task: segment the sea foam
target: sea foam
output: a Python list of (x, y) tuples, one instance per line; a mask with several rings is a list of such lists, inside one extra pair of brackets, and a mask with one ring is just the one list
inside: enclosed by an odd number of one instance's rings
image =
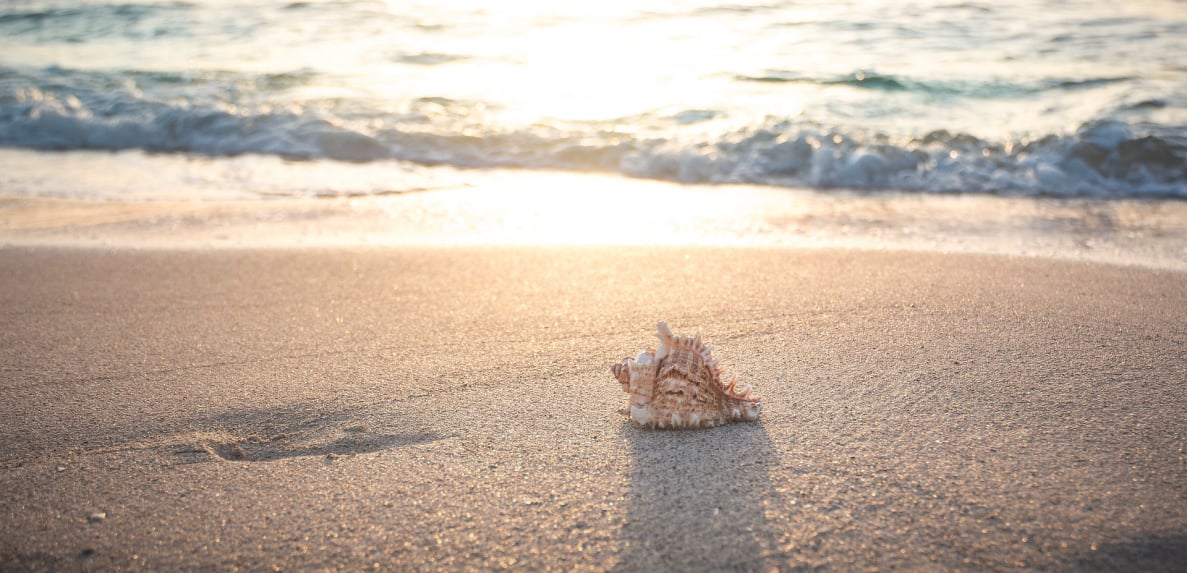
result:
[(1070, 134), (1049, 134), (997, 141), (942, 130), (907, 138), (785, 120), (773, 120), (699, 139), (647, 136), (595, 126), (562, 130), (551, 127), (454, 131), (421, 117), (396, 117), (369, 110), (330, 110), (296, 106), (245, 105), (180, 98), (156, 98), (134, 87), (106, 90), (24, 87), (0, 90), (0, 145), (41, 150), (130, 150), (222, 156), (264, 154), (299, 159), (331, 159), (357, 162), (395, 160), (469, 168), (500, 167), (588, 170), (691, 183), (742, 183), (796, 187), (1090, 196), (1187, 196), (1187, 147), (1180, 139), (1152, 134), (1123, 121), (1107, 119), (1086, 123)]

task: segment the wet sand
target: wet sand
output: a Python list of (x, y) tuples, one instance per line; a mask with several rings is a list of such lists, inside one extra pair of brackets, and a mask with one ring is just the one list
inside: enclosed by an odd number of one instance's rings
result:
[(828, 191), (750, 186), (693, 186), (581, 173), (497, 171), (468, 174), (468, 179), (443, 189), (394, 191), (390, 194), (260, 198), (231, 200), (188, 196), (189, 189), (173, 189), (172, 199), (80, 198), (0, 193), (0, 247), (56, 246), (113, 249), (220, 249), (384, 246), (389, 247), (484, 246), (730, 246), (846, 249), (988, 254), (1035, 257), (1187, 271), (1187, 200), (1022, 197), (964, 194)]
[[(313, 570), (714, 570), (891, 569), (1174, 570), (1187, 559), (1187, 274), (1039, 258), (791, 248), (504, 247), (187, 250), (134, 250), (0, 248), (0, 493), (0, 570)], [(760, 422), (692, 432), (641, 431), (615, 413), (626, 398), (608, 372), (608, 364), (650, 345), (659, 318), (680, 332), (700, 330), (730, 368), (757, 387), (767, 403)]]

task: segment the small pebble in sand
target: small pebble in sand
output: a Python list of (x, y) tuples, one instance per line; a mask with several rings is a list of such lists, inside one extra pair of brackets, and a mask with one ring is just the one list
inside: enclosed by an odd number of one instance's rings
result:
[(88, 522), (93, 523), (98, 523), (104, 521), (106, 518), (106, 512), (92, 512), (88, 517)]
[(324, 457), (329, 460), (334, 460), (338, 458), (338, 455), (334, 453), (329, 453)]

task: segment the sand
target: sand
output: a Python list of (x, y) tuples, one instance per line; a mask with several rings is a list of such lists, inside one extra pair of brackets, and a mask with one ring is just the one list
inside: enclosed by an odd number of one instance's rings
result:
[[(583, 173), (475, 170), (451, 187), (373, 195), (224, 199), (161, 184), (152, 200), (111, 196), (40, 195), (0, 189), (0, 246), (52, 246), (115, 249), (225, 249), (384, 246), (404, 247), (463, 246), (730, 246), (851, 249), (993, 254), (1115, 264), (1187, 272), (1187, 201), (1133, 198), (1045, 197), (815, 190), (756, 186), (686, 185)], [(91, 173), (63, 170), (61, 186), (89, 188)]]
[[(127, 251), (14, 247), (0, 250), (0, 512), (0, 569), (9, 570), (683, 570), (911, 569), (1174, 570), (1187, 561), (1187, 280), (1183, 273), (1037, 258), (788, 248), (388, 248)], [(760, 422), (687, 432), (642, 431), (615, 413), (625, 400), (607, 365), (652, 344), (654, 323), (661, 318), (680, 332), (701, 331), (731, 369), (760, 389), (767, 405)]]

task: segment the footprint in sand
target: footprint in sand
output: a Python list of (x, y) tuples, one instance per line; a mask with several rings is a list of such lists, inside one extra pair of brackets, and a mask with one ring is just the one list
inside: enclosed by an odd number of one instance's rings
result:
[(366, 425), (357, 425), (335, 430), (292, 432), (256, 433), (243, 435), (223, 434), (205, 434), (174, 450), (173, 454), (189, 463), (208, 461), (211, 457), (233, 462), (264, 462), (296, 457), (324, 456), (330, 458), (348, 455), (372, 453), (392, 448), (429, 443), (446, 438), (447, 436), (431, 432), (391, 433), (374, 433)]

